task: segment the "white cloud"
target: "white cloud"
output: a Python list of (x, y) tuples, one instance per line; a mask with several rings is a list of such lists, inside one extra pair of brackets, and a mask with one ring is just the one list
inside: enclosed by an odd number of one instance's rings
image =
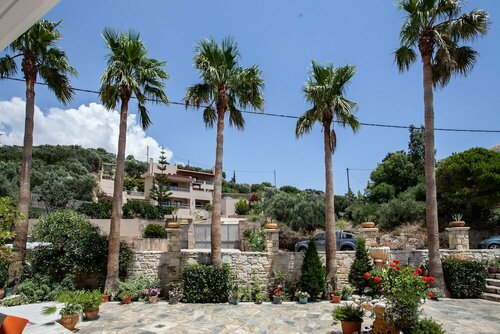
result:
[[(48, 112), (44, 113), (36, 106), (35, 111), (34, 145), (48, 144), (77, 145), (88, 148), (95, 148), (102, 147), (108, 151), (116, 154), (117, 150), (119, 129), (119, 114), (116, 110), (108, 111), (102, 104), (94, 103), (87, 105), (82, 105), (76, 109), (72, 108), (68, 109), (50, 108)], [(23, 141), (25, 110), (25, 101), (15, 96), (9, 101), (0, 101), (0, 145), (22, 145)], [(129, 114), (127, 122), (127, 132), (126, 155), (133, 154), (138, 160), (145, 160), (148, 145), (150, 157), (157, 159), (160, 154), (160, 146), (154, 138), (148, 136), (137, 121), (135, 114)], [(165, 156), (170, 160), (173, 154), (167, 147)]]

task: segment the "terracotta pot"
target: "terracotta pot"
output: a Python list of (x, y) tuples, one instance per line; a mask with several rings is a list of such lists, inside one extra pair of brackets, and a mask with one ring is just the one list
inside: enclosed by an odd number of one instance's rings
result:
[(132, 298), (130, 297), (125, 297), (127, 298), (122, 298), (122, 304), (131, 304), (132, 300)]
[(276, 223), (266, 223), (265, 225), (265, 229), (276, 229), (278, 228), (278, 224)]
[(168, 228), (180, 228), (180, 223), (176, 222), (168, 222), (167, 225)]
[(343, 334), (348, 334), (359, 333), (361, 332), (361, 328), (362, 322), (351, 322), (341, 321), (341, 326)]
[(102, 302), (105, 303), (109, 302), (110, 298), (110, 296), (108, 295), (104, 295), (103, 293), (102, 298)]
[(80, 316), (79, 314), (72, 314), (68, 315), (62, 315), (60, 321), (61, 325), (71, 331), (74, 330), (75, 327), (79, 320)]
[(97, 309), (90, 309), (82, 311), (84, 312), (85, 319), (91, 321), (89, 320), (93, 320), (97, 319), (99, 311), (99, 308), (95, 308)]
[(453, 221), (449, 223), (449, 227), (464, 227), (465, 225), (465, 221)]
[(2, 299), (3, 298), (5, 294), (5, 290), (3, 288), (1, 289), (0, 290), (0, 299)]
[(282, 298), (277, 296), (273, 296), (273, 304), (282, 304)]
[(341, 297), (340, 295), (336, 295), (332, 294), (330, 295), (331, 297), (331, 302), (334, 303), (340, 303), (341, 301)]
[(153, 304), (157, 303), (158, 299), (158, 297), (156, 296), (149, 296), (148, 301), (149, 304)]
[(375, 223), (373, 222), (362, 222), (361, 225), (363, 228), (373, 228), (375, 227)]

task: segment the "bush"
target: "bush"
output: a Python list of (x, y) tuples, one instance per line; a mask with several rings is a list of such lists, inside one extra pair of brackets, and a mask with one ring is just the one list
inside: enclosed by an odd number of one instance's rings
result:
[(250, 208), (249, 204), (247, 200), (243, 198), (241, 198), (235, 205), (235, 213), (238, 215), (247, 215), (250, 210)]
[(102, 201), (100, 202), (83, 203), (75, 210), (78, 212), (85, 215), (86, 217), (94, 219), (110, 219), (111, 217), (112, 203), (109, 201)]
[(141, 277), (137, 278), (129, 278), (123, 281), (118, 281), (118, 294), (119, 298), (127, 296), (131, 297), (132, 299), (136, 299), (142, 296), (144, 290), (149, 288), (153, 285), (158, 285), (154, 282), (152, 282), (146, 278)]
[[(100, 234), (99, 229), (93, 225), (82, 215), (70, 210), (60, 210), (41, 219), (34, 228), (32, 234), (38, 240), (51, 243), (50, 247), (32, 251), (32, 268), (33, 272), (49, 276), (53, 282), (59, 282), (69, 274), (75, 275), (78, 287), (93, 289), (104, 284), (107, 263), (108, 251), (108, 236)], [(119, 265), (120, 275), (124, 275), (132, 257), (130, 248), (126, 244), (120, 243), (120, 261)]]
[(379, 226), (380, 229), (386, 231), (391, 230), (405, 223), (415, 223), (425, 221), (425, 203), (411, 199), (397, 198), (381, 205), (378, 212)]
[(123, 218), (127, 219), (134, 218), (142, 218), (148, 220), (163, 220), (165, 215), (169, 215), (173, 213), (175, 208), (171, 206), (167, 206), (153, 205), (137, 201), (131, 200), (124, 204), (122, 208), (123, 214)]
[(310, 241), (309, 245), (304, 257), (301, 270), (301, 276), (299, 284), (301, 290), (309, 293), (312, 300), (316, 300), (318, 296), (319, 296), (324, 292), (326, 284), (325, 271), (320, 258), (316, 249), (314, 242)]
[(485, 265), (479, 262), (470, 260), (447, 259), (442, 262), (445, 283), (450, 293), (453, 298), (479, 298), (486, 287), (486, 269)]
[(349, 273), (348, 278), (349, 283), (355, 288), (358, 293), (363, 293), (368, 284), (367, 280), (363, 276), (364, 274), (373, 270), (373, 266), (372, 266), (366, 245), (366, 241), (360, 237), (357, 241), (357, 245), (355, 255), (355, 259), (351, 265)]
[(33, 303), (43, 301), (51, 301), (56, 300), (61, 293), (65, 291), (72, 291), (76, 289), (75, 281), (75, 277), (71, 275), (66, 276), (60, 283), (56, 283), (47, 275), (37, 275), (22, 282), (17, 287), (17, 293), (26, 297), (26, 299), (29, 303)]
[(266, 234), (265, 230), (259, 230), (255, 231), (249, 228), (248, 228), (244, 230), (243, 235), (248, 244), (253, 252), (263, 252), (265, 249)]
[(151, 224), (147, 225), (144, 231), (143, 237), (146, 238), (164, 238), (166, 237), (165, 232), (165, 227), (159, 224)]
[(184, 301), (188, 303), (224, 303), (228, 301), (230, 285), (231, 270), (229, 266), (225, 264), (220, 268), (210, 265), (193, 264), (195, 265), (188, 265), (183, 268), (184, 294)]
[(423, 319), (418, 322), (418, 323), (415, 328), (411, 331), (411, 334), (444, 334), (445, 332), (440, 324), (437, 323), (431, 319)]

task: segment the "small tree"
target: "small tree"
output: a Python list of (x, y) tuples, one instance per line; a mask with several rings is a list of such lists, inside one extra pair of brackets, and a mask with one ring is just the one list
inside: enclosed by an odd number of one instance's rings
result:
[(241, 198), (235, 205), (235, 213), (239, 215), (247, 215), (250, 210), (250, 206), (247, 200), (243, 198)]
[(355, 254), (355, 258), (350, 268), (348, 279), (349, 283), (359, 292), (357, 293), (362, 293), (368, 285), (368, 281), (362, 276), (367, 272), (370, 272), (373, 268), (368, 253), (366, 246), (366, 241), (360, 237), (357, 241), (357, 245)]
[(314, 242), (310, 241), (307, 251), (306, 251), (301, 270), (301, 277), (299, 283), (301, 290), (309, 293), (313, 301), (319, 296), (325, 291), (326, 283), (326, 272), (315, 246)]
[(158, 168), (161, 172), (160, 175), (155, 176), (154, 181), (153, 189), (151, 190), (150, 197), (158, 202), (158, 204), (164, 203), (168, 201), (172, 193), (170, 191), (170, 186), (167, 175), (163, 174), (169, 164), (165, 156), (165, 151), (162, 147), (158, 163)]

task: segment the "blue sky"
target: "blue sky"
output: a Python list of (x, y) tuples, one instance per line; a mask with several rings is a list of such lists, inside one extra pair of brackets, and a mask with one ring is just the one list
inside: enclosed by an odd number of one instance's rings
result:
[[(140, 32), (151, 56), (169, 62), (166, 69), (170, 76), (165, 90), (171, 101), (181, 101), (186, 88), (199, 80), (192, 65), (193, 49), (198, 40), (211, 36), (219, 40), (225, 36), (233, 36), (239, 45), (244, 66), (258, 64), (262, 70), (265, 83), (266, 112), (300, 116), (307, 108), (301, 89), (307, 77), (310, 61), (331, 62), (337, 65), (352, 64), (357, 66), (357, 72), (347, 92), (347, 97), (359, 102), (358, 119), (363, 122), (410, 125), (423, 123), (422, 73), (419, 61), (408, 73), (401, 75), (394, 64), (392, 53), (398, 45), (398, 33), (403, 19), (393, 1), (333, 1), (321, 0), (299, 1), (282, 0), (226, 1), (222, 0), (144, 1), (75, 1), (63, 0), (45, 17), (51, 20), (62, 20), (64, 38), (60, 44), (67, 53), (71, 63), (81, 74), (71, 82), (75, 87), (97, 89), (104, 66), (105, 46), (100, 34), (105, 26), (119, 30), (132, 29)], [(298, 140), (294, 136), (295, 120), (245, 114), (246, 128), (243, 132), (227, 127), (225, 133), (224, 168), (229, 175), (235, 169), (238, 182), (273, 182), (273, 173), (259, 171), (277, 171), (277, 186), (290, 184), (302, 188), (324, 189), (324, 167), (321, 129), (318, 125), (311, 133)], [(435, 92), (436, 127), (500, 129), (499, 105), (500, 69), (500, 26), (496, 23), (500, 14), (500, 2), (488, 0), (468, 1), (466, 8), (484, 8), (490, 13), (492, 24), (488, 36), (472, 43), (481, 55), (475, 69), (467, 79), (457, 78), (445, 89)], [(205, 129), (201, 111), (186, 110), (180, 106), (150, 106), (153, 124), (145, 133), (173, 152), (173, 161), (185, 162), (188, 158), (192, 165), (211, 167), (215, 159), (215, 129)], [(408, 130), (362, 127), (358, 134), (352, 134), (349, 130), (338, 129), (338, 144), (334, 159), (335, 193), (342, 194), (347, 190), (346, 169), (372, 169), (389, 152), (407, 148)], [(500, 143), (500, 134), (451, 133), (436, 132), (437, 159), (476, 146), (490, 147)], [(50, 108), (74, 108), (98, 101), (96, 94), (78, 93), (70, 106), (61, 106), (45, 88), (38, 87), (35, 103), (45, 112)], [(0, 85), (0, 100), (9, 100), (15, 96), (24, 96), (23, 84), (3, 81)], [(355, 191), (364, 189), (370, 172), (361, 170), (351, 172), (351, 186)]]

